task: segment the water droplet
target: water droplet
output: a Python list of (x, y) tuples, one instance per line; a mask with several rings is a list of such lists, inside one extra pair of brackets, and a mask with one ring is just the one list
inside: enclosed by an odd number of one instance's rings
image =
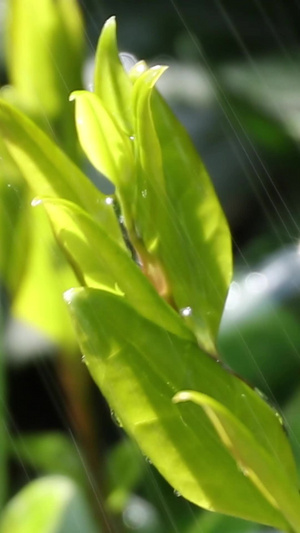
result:
[(279, 412), (275, 411), (275, 415), (279, 422), (282, 427), (284, 424), (284, 422), (282, 417)]
[(181, 316), (186, 317), (191, 316), (192, 312), (192, 308), (189, 306), (183, 308), (179, 311)]
[(248, 475), (249, 477), (249, 472), (247, 468), (241, 463), (237, 463), (238, 469), (243, 475), (247, 477)]
[(43, 201), (39, 198), (34, 198), (31, 202), (31, 206), (35, 207), (41, 204), (42, 202)]
[(246, 399), (246, 395), (243, 393), (242, 392), (241, 397), (242, 399)]
[(137, 72), (142, 73), (146, 70), (146, 65), (144, 61), (139, 61), (136, 65), (135, 67)]
[(119, 216), (119, 221), (121, 225), (124, 224), (124, 216), (122, 215)]
[(114, 199), (112, 197), (108, 196), (105, 198), (105, 203), (108, 205), (112, 205), (114, 201)]
[(148, 464), (152, 465), (152, 463), (151, 459), (147, 456), (145, 456), (145, 459)]
[(147, 189), (143, 189), (141, 193), (143, 198), (146, 198), (148, 193)]
[(112, 420), (116, 426), (121, 427), (123, 427), (122, 423), (119, 417), (118, 417), (113, 409), (112, 408), (110, 412)]
[(86, 359), (84, 354), (81, 358), (81, 362), (84, 364), (86, 364)]
[(135, 139), (135, 136), (133, 135), (132, 135), (128, 138), (132, 141), (136, 140)]
[(269, 403), (269, 399), (268, 398), (261, 390), (256, 387), (254, 387), (254, 390), (260, 397), (262, 399), (268, 403)]
[(181, 497), (181, 493), (177, 490), (174, 490), (173, 492), (176, 497)]

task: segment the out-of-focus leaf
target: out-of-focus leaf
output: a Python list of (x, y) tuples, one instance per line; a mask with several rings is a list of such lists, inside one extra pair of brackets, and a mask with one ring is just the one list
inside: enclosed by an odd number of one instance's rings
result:
[(5, 156), (0, 161), (0, 228), (2, 228), (0, 242), (0, 278), (11, 298), (14, 296), (20, 284), (25, 265), (25, 259), (28, 246), (29, 237), (28, 232), (28, 217), (29, 215), (27, 207), (28, 201), (28, 189), (19, 172), (9, 157), (1, 143), (1, 152), (5, 151)]
[(129, 78), (126, 74), (119, 58), (116, 37), (116, 26), (115, 17), (111, 17), (105, 24), (99, 40), (96, 55), (96, 60), (94, 78), (94, 88), (95, 92), (100, 98), (106, 108), (112, 115), (118, 124), (129, 136), (133, 135), (132, 117), (131, 100), (132, 84)]
[(218, 514), (206, 513), (202, 513), (198, 520), (193, 520), (193, 525), (184, 532), (187, 533), (259, 533), (260, 529), (260, 526), (254, 524), (243, 520)]
[(272, 154), (286, 152), (293, 149), (293, 144), (288, 140), (288, 135), (299, 143), (299, 88), (300, 78), (298, 70), (293, 67), (299, 60), (299, 53), (290, 56), (290, 61), (283, 60), (281, 54), (256, 57), (256, 68), (246, 62), (238, 62), (223, 64), (219, 70), (219, 75), (222, 83), (230, 97), (230, 102), (234, 107), (234, 111), (241, 121), (243, 126), (255, 140), (266, 148), (272, 149)]
[(63, 433), (55, 432), (44, 432), (42, 433), (26, 434), (14, 439), (10, 454), (15, 457), (17, 461), (19, 461), (40, 473), (47, 474), (63, 475), (72, 479), (82, 485), (87, 482), (86, 473), (82, 465), (82, 461), (74, 444)]
[(67, 533), (78, 531), (89, 533), (99, 533), (100, 530), (95, 525), (86, 502), (81, 493), (74, 482), (67, 478), (62, 476), (50, 476), (35, 480), (27, 485), (8, 503), (1, 516), (0, 521), (0, 533)]
[(99, 191), (95, 187), (71, 160), (31, 121), (21, 113), (5, 102), (0, 101), (0, 131), (7, 149), (31, 188), (39, 196), (52, 196), (67, 199), (83, 207), (108, 229), (110, 235), (120, 243), (124, 243), (112, 205), (105, 202), (105, 196)]
[(181, 391), (175, 395), (173, 402), (192, 402), (201, 407), (211, 422), (225, 447), (229, 450), (242, 472), (271, 504), (276, 509), (280, 509), (287, 523), (285, 530), (289, 532), (291, 526), (295, 532), (299, 530), (300, 524), (299, 499), (299, 491), (297, 485), (290, 480), (288, 473), (281, 467), (280, 458), (264, 449), (245, 425), (224, 406), (209, 396), (193, 391)]
[(56, 344), (67, 349), (73, 349), (76, 344), (73, 328), (62, 297), (63, 291), (72, 286), (77, 286), (78, 282), (64, 256), (54, 240), (47, 216), (41, 208), (35, 209), (31, 208), (31, 238), (26, 254), (26, 267), (21, 284), (12, 305), (12, 315), (24, 322), (30, 324), (43, 333)]
[(167, 275), (173, 297), (178, 308), (188, 310), (184, 314), (188, 323), (195, 333), (201, 346), (210, 353), (215, 353), (215, 341), (231, 276), (231, 241), (228, 226), (212, 185), (204, 167), (187, 133), (160, 96), (153, 92), (153, 87), (162, 69), (148, 69), (135, 81), (133, 92), (133, 103), (137, 141), (141, 164), (136, 207), (137, 228), (145, 242), (146, 248), (159, 257)]
[(58, 116), (66, 106), (68, 94), (72, 90), (81, 86), (80, 77), (81, 62), (83, 47), (83, 28), (78, 3), (74, 0), (59, 0), (55, 2), (48, 0), (38, 3), (34, 0), (12, 0), (9, 4), (7, 55), (10, 81), (17, 91), (28, 112), (34, 115), (45, 114), (50, 120)]
[(299, 416), (300, 408), (300, 390), (299, 387), (296, 391), (288, 401), (284, 408), (284, 421), (288, 431), (291, 444), (294, 454), (298, 470), (298, 475), (300, 475), (300, 420)]
[(292, 455), (283, 429), (274, 411), (252, 390), (241, 380), (225, 371), (215, 360), (202, 352), (196, 344), (182, 339), (160, 328), (138, 315), (120, 296), (98, 290), (81, 288), (67, 293), (65, 297), (76, 325), (82, 351), (85, 356), (88, 368), (126, 430), (138, 443), (143, 451), (173, 487), (189, 500), (208, 509), (283, 528), (287, 525), (282, 516), (237, 467), (236, 462), (221, 442), (207, 417), (195, 404), (174, 405), (171, 400), (176, 393), (187, 388), (199, 390), (221, 403), (236, 416), (240, 423), (247, 421), (247, 427), (266, 454), (277, 457), (296, 490), (297, 478)]
[(59, 242), (68, 255), (75, 270), (79, 277), (87, 286), (104, 289), (117, 294), (122, 294), (131, 305), (143, 316), (156, 324), (181, 337), (192, 340), (192, 335), (179, 316), (165, 301), (161, 299), (153, 287), (130, 256), (127, 250), (120, 247), (101, 226), (94, 222), (90, 216), (77, 206), (69, 202), (57, 200), (53, 201), (45, 199), (43, 203), (50, 218), (54, 232)]
[(119, 443), (110, 451), (107, 461), (107, 471), (109, 491), (107, 502), (110, 508), (113, 512), (120, 513), (124, 508), (133, 491), (135, 490), (145, 474), (145, 458), (143, 458), (137, 445), (131, 439), (124, 439)]

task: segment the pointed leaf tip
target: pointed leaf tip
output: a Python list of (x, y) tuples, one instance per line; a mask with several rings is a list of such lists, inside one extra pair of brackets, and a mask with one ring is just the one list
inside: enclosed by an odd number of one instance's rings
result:
[(81, 287), (77, 288), (73, 288), (69, 289), (63, 293), (63, 298), (67, 305), (69, 305), (72, 303), (73, 299), (78, 293), (82, 291), (83, 288)]
[(184, 402), (191, 401), (192, 397), (191, 398), (191, 393), (188, 391), (180, 391), (173, 396), (172, 401), (174, 403), (180, 403)]
[(108, 19), (104, 24), (103, 28), (106, 28), (110, 26), (116, 26), (116, 17), (117, 16), (113, 15), (112, 16), (108, 18)]

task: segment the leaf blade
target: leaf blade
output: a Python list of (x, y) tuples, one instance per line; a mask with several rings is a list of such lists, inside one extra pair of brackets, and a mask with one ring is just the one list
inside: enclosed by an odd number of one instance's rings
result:
[(192, 339), (192, 335), (178, 315), (157, 293), (130, 256), (129, 252), (125, 248), (121, 248), (107, 233), (104, 229), (92, 219), (89, 215), (74, 204), (64, 201), (44, 199), (43, 204), (50, 218), (54, 232), (58, 241), (71, 260), (72, 265), (76, 265), (75, 271), (80, 273), (80, 277), (87, 286), (106, 290), (118, 294), (123, 294), (127, 301), (144, 317), (178, 336), (188, 339)]
[(291, 483), (289, 478), (286, 473), (282, 468), (277, 458), (269, 455), (259, 444), (243, 423), (236, 418), (232, 413), (221, 404), (208, 396), (194, 391), (181, 391), (175, 395), (173, 399), (174, 403), (191, 401), (202, 408), (216, 430), (220, 438), (224, 445), (230, 452), (244, 471), (244, 475), (246, 475), (264, 496), (275, 508), (280, 509), (288, 523), (296, 532), (299, 528), (300, 521), (299, 504), (299, 494), (297, 484)]
[[(249, 420), (249, 427), (265, 447), (270, 444), (260, 424), (268, 431), (291, 475), (295, 477), (295, 468), (291, 460), (291, 453), (278, 420), (270, 408), (241, 381), (226, 372), (211, 358), (199, 350), (196, 345), (174, 336), (139, 316), (120, 296), (91, 289), (80, 289), (67, 294), (66, 298), (77, 329), (82, 351), (85, 355), (89, 370), (129, 434), (136, 440), (143, 451), (172, 485), (184, 496), (199, 505), (213, 510), (280, 527), (285, 527), (285, 522), (280, 515), (238, 470), (235, 462), (218, 439), (205, 415), (201, 416), (193, 407), (185, 405), (178, 408), (172, 404), (172, 398), (182, 387), (182, 383), (197, 383), (197, 388), (207, 394), (213, 392), (215, 398), (236, 412), (239, 419)], [(250, 403), (237, 404), (237, 398), (244, 394)], [(222, 491), (227, 479), (230, 479), (230, 490)], [(256, 407), (259, 406), (260, 423), (257, 420)], [(236, 499), (236, 491), (240, 491), (241, 497)]]
[(105, 197), (87, 178), (73, 162), (28, 118), (6, 102), (0, 100), (0, 129), (6, 148), (31, 188), (39, 197), (48, 196), (65, 198), (81, 206), (94, 216), (99, 221), (108, 227), (112, 235), (121, 243), (123, 242), (120, 230), (112, 206), (105, 202)]

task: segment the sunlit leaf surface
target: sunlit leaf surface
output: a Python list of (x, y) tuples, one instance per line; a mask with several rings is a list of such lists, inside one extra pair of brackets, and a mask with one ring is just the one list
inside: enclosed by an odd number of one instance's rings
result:
[(0, 101), (0, 131), (7, 149), (11, 156), (19, 167), (22, 174), (33, 191), (35, 195), (61, 197), (77, 203), (84, 208), (107, 227), (112, 236), (122, 242), (121, 233), (112, 206), (105, 202), (105, 196), (97, 189), (71, 160), (31, 121), (21, 113), (5, 102)]
[(94, 78), (94, 92), (98, 95), (105, 106), (119, 124), (119, 125), (130, 137), (133, 133), (132, 124), (132, 110), (131, 97), (132, 83), (126, 74), (120, 60), (117, 46), (116, 35), (116, 25), (115, 18), (111, 17), (105, 24), (105, 30), (101, 33), (98, 44), (96, 54), (96, 60)]
[[(76, 342), (73, 329), (62, 296), (63, 291), (70, 286), (77, 286), (78, 282), (60, 249), (56, 246), (47, 217), (42, 208), (32, 209), (30, 221), (30, 242), (26, 252), (26, 268), (18, 291), (12, 304), (12, 312), (15, 317), (25, 323), (30, 324), (58, 346), (68, 349), (74, 349)], [(19, 257), (20, 262), (25, 259)]]
[(44, 199), (44, 204), (49, 216), (58, 241), (66, 252), (79, 278), (89, 287), (101, 288), (117, 294), (122, 294), (141, 315), (158, 325), (179, 336), (188, 339), (192, 339), (192, 335), (179, 316), (157, 293), (130, 256), (129, 252), (119, 246), (100, 225), (95, 222), (89, 215), (73, 203), (58, 200), (54, 201)]
[(298, 531), (300, 523), (299, 504), (299, 493), (297, 485), (291, 481), (280, 463), (279, 457), (262, 448), (260, 444), (243, 423), (223, 405), (206, 395), (192, 391), (183, 391), (176, 394), (174, 402), (183, 402), (190, 401), (201, 407), (213, 425), (225, 447), (229, 450), (242, 472), (274, 507), (276, 509), (280, 509), (288, 524), (284, 530), (288, 531), (292, 527), (294, 531)]
[(67, 293), (66, 298), (75, 322), (82, 350), (90, 372), (101, 389), (126, 430), (138, 443), (145, 454), (180, 494), (205, 508), (284, 528), (285, 522), (281, 515), (238, 468), (236, 462), (225, 448), (207, 417), (198, 407), (191, 404), (174, 405), (171, 398), (181, 390), (193, 387), (205, 394), (210, 395), (233, 413), (241, 423), (247, 420), (247, 426), (266, 453), (276, 456), (288, 473), (292, 485), (296, 488), (296, 471), (285, 434), (278, 418), (270, 407), (242, 381), (224, 370), (216, 361), (199, 350), (196, 344), (182, 339), (160, 328), (138, 315), (120, 296), (92, 289), (78, 289)]

